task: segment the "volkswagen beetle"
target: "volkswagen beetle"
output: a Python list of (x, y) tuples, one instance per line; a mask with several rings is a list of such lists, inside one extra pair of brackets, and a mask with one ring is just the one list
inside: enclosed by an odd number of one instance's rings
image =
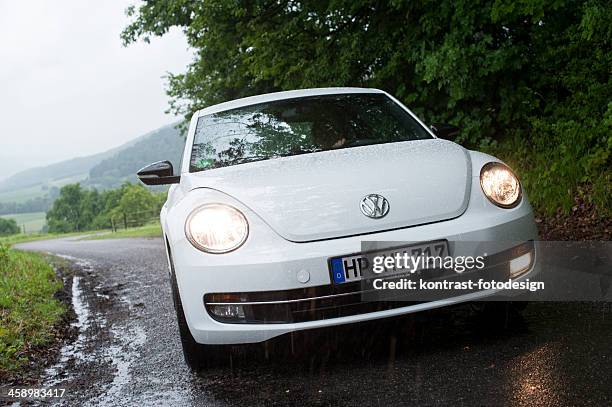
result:
[[(179, 175), (168, 161), (155, 163), (138, 171), (139, 180), (149, 185), (171, 184), (167, 200), (160, 214), (178, 323), (186, 362), (192, 368), (201, 369), (222, 346), (262, 342), (290, 332), (384, 318), (486, 297), (495, 290), (478, 290), (428, 302), (386, 302), (384, 306), (373, 301), (361, 301), (363, 272), (362, 242), (411, 242), (425, 251), (430, 248), (453, 254), (496, 256), (505, 276), (516, 281), (534, 273), (537, 232), (528, 199), (512, 170), (495, 157), (467, 149), (443, 138), (457, 130), (451, 126), (427, 126), (395, 98), (382, 90), (355, 88), (324, 88), (272, 93), (218, 104), (196, 112), (191, 120)], [(479, 253), (479, 245), (459, 243), (497, 241), (495, 253)]]

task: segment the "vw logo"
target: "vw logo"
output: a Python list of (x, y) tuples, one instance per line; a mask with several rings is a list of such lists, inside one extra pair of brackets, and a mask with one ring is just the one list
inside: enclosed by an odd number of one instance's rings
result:
[(377, 194), (369, 194), (362, 199), (360, 205), (361, 212), (366, 216), (370, 218), (377, 219), (382, 218), (388, 214), (390, 207), (388, 200), (382, 196)]

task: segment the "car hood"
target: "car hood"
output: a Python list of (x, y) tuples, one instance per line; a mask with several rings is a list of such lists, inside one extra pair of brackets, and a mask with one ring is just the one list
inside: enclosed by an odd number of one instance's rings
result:
[[(468, 152), (457, 144), (439, 139), (431, 139), (349, 148), (267, 160), (189, 174), (185, 177), (189, 189), (212, 188), (228, 194), (252, 210), (280, 235), (290, 241), (301, 242), (328, 239), (406, 227), (449, 219), (459, 216), (467, 209), (471, 174), (471, 165)], [(365, 216), (361, 210), (361, 200), (368, 194), (380, 194), (389, 201), (389, 211), (383, 218), (375, 219)]]

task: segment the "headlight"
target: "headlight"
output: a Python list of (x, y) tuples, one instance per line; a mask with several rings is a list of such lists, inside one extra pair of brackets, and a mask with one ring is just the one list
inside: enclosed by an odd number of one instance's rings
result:
[(492, 203), (503, 208), (511, 208), (515, 206), (520, 202), (521, 196), (521, 189), (519, 180), (510, 169), (506, 165), (496, 162), (491, 162), (484, 165), (481, 170), (480, 177), (481, 186), (484, 193)]
[(244, 215), (238, 210), (232, 206), (221, 204), (207, 204), (197, 208), (191, 213), (187, 219), (185, 227), (187, 239), (198, 249), (210, 253), (225, 253), (236, 249), (242, 245), (248, 236), (248, 223)]

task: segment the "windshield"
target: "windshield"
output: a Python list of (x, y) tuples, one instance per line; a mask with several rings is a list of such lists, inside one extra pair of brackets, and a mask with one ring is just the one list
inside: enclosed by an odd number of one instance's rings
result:
[(282, 100), (247, 106), (200, 117), (197, 123), (190, 163), (190, 172), (194, 172), (255, 161), (342, 148), (432, 138), (430, 134), (407, 112), (384, 94), (349, 94), (325, 95)]

